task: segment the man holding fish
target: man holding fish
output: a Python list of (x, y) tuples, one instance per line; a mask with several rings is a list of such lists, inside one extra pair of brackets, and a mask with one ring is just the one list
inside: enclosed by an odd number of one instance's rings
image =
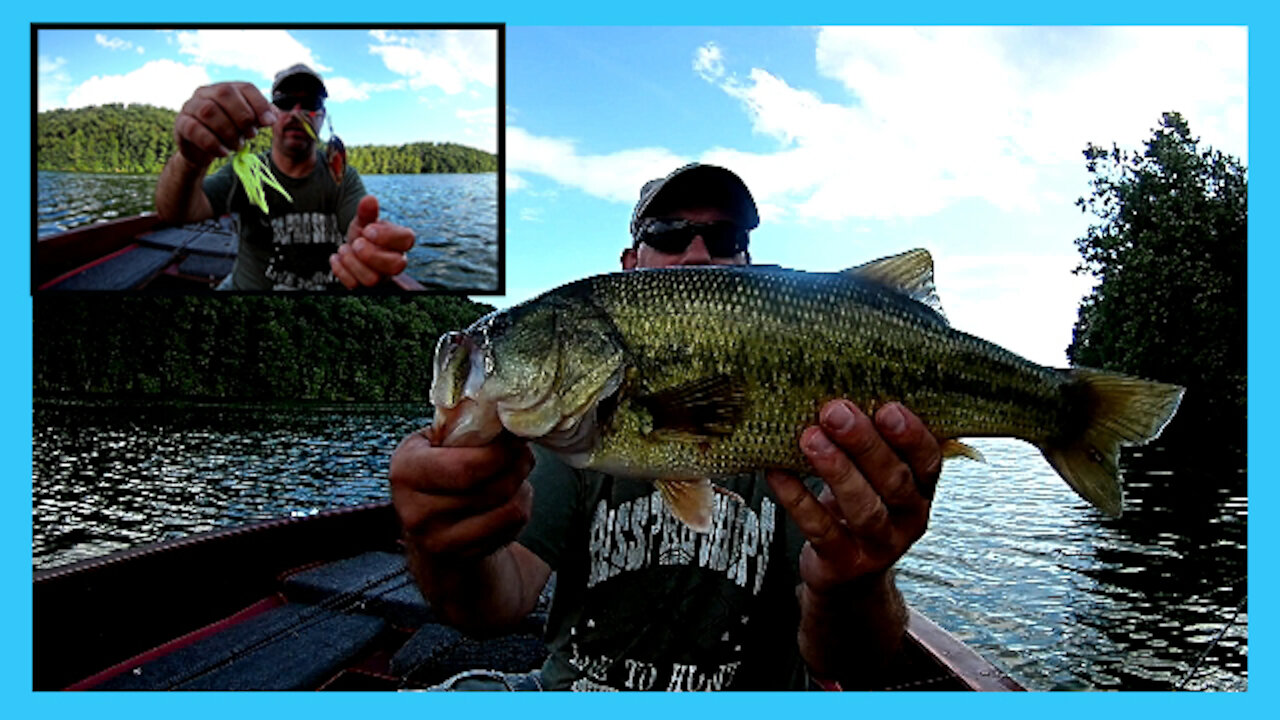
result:
[[(405, 270), (406, 254), (415, 241), (413, 230), (379, 219), (378, 199), (366, 193), (358, 172), (348, 166), (339, 140), (321, 153), (317, 137), (325, 117), (326, 88), (320, 74), (299, 63), (275, 75), (270, 102), (249, 82), (225, 82), (199, 88), (184, 106), (175, 121), (174, 134), (178, 149), (162, 171), (156, 191), (157, 213), (171, 222), (197, 222), (230, 211), (238, 214), (239, 249), (232, 272), (220, 286), (221, 290), (326, 289), (339, 283), (349, 289), (376, 284)], [(265, 161), (246, 153), (247, 142), (263, 127), (272, 127), (272, 147)], [(234, 160), (209, 177), (205, 176), (214, 159), (235, 154)], [(241, 172), (242, 167), (257, 168), (257, 173)], [(262, 179), (272, 190), (261, 187)]]
[[(905, 636), (907, 612), (893, 579), (893, 565), (925, 531), (942, 458), (942, 447), (917, 416), (895, 401), (867, 413), (846, 399), (830, 399), (799, 437), (797, 449), (817, 476), (805, 478), (779, 470), (747, 472), (709, 484), (657, 479), (658, 487), (594, 470), (576, 470), (508, 431), (475, 442), (425, 431), (405, 438), (391, 460), (391, 494), (406, 531), (412, 568), (432, 606), (453, 624), (475, 634), (500, 634), (530, 612), (553, 569), (558, 579), (548, 630), (551, 654), (539, 677), (542, 686), (558, 689), (801, 689), (833, 686), (874, 688), (891, 670)], [(709, 165), (691, 165), (645, 185), (631, 222), (633, 245), (621, 252), (622, 269), (749, 264), (748, 235), (760, 222), (750, 191), (733, 172)]]

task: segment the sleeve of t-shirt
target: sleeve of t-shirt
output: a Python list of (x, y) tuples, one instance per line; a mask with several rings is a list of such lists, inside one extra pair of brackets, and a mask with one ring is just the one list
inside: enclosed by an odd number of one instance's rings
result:
[(203, 184), (204, 193), (208, 198), (213, 209), (215, 216), (220, 216), (228, 210), (228, 200), (235, 181), (231, 163), (227, 162), (215, 172), (204, 179)]
[(533, 504), (530, 521), (517, 539), (519, 543), (537, 555), (554, 570), (558, 567), (566, 545), (566, 541), (581, 512), (581, 477), (578, 471), (566, 465), (552, 453), (536, 445), (532, 445), (536, 463), (528, 478), (534, 490)]
[(356, 213), (359, 202), (365, 195), (366, 191), (359, 173), (353, 168), (347, 166), (344, 173), (341, 205), (338, 209), (339, 232), (345, 238), (351, 221), (356, 217)]

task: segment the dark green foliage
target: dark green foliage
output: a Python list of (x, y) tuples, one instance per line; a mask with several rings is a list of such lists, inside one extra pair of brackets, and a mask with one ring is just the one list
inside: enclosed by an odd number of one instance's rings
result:
[[(127, 105), (110, 104), (72, 110), (61, 109), (38, 113), (36, 125), (37, 169), (47, 171), (158, 174), (176, 149), (173, 134), (175, 111), (139, 104)], [(497, 159), (495, 155), (457, 144), (424, 142), (398, 146), (348, 146), (348, 162), (363, 174), (471, 173), (497, 171)], [(251, 151), (259, 152), (270, 148), (271, 129), (266, 129), (250, 142)], [(210, 169), (215, 170), (224, 160), (219, 160)]]
[(34, 391), (36, 398), (66, 395), (162, 396), (168, 398), (286, 400), (428, 401), (435, 342), (443, 332), (462, 328), (493, 308), (457, 296), (264, 296), (144, 297), (121, 295), (63, 297), (42, 295), (34, 301)]
[(383, 146), (348, 146), (348, 159), (351, 165), (363, 174), (473, 173), (497, 171), (497, 159), (495, 155), (464, 146), (451, 143), (414, 143), (397, 147)]
[(1188, 387), (1180, 415), (1195, 415), (1205, 419), (1243, 422), (1246, 384), (1246, 292), (1247, 170), (1234, 158), (1208, 148), (1200, 149), (1185, 120), (1178, 113), (1166, 113), (1142, 153), (1090, 146), (1084, 151), (1093, 189), (1092, 197), (1079, 199), (1076, 204), (1101, 220), (1076, 242), (1083, 259), (1077, 272), (1094, 274), (1101, 282), (1082, 303), (1068, 357), (1076, 364), (1111, 369)]
[(72, 110), (61, 109), (38, 113), (36, 135), (38, 151), (37, 166), (39, 170), (52, 170), (146, 174), (159, 173), (174, 150), (173, 123), (176, 115), (174, 111), (143, 105), (108, 104), (96, 107)]

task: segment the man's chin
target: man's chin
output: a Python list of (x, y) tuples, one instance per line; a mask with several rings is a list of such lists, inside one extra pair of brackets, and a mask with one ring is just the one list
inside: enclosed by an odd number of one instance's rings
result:
[(290, 132), (286, 132), (281, 139), (281, 149), (286, 155), (296, 158), (309, 156), (314, 150), (314, 145), (311, 139), (302, 132), (301, 137)]

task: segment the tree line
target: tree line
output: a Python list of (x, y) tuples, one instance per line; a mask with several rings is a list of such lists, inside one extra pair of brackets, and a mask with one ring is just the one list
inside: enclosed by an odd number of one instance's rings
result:
[(104, 295), (46, 296), (34, 297), (34, 398), (103, 396), (176, 399), (357, 401), (361, 402), (428, 401), (435, 344), (442, 333), (463, 328), (493, 308), (461, 297), (412, 295), (236, 295), (199, 297)]
[(1098, 220), (1076, 244), (1083, 258), (1076, 272), (1096, 276), (1100, 283), (1081, 303), (1068, 356), (1074, 364), (1110, 369), (1184, 386), (1188, 389), (1171, 431), (1219, 434), (1242, 443), (1246, 418), (1247, 169), (1238, 159), (1201, 145), (1179, 113), (1165, 113), (1141, 152), (1089, 145), (1083, 151), (1093, 193), (1076, 204)]
[[(37, 169), (47, 171), (146, 174), (158, 174), (176, 150), (172, 132), (176, 111), (143, 104), (109, 104), (75, 109), (59, 109), (38, 113), (36, 126)], [(363, 174), (473, 173), (498, 171), (497, 155), (458, 144), (421, 142), (397, 146), (367, 145), (348, 146), (348, 163)], [(249, 147), (256, 152), (270, 148), (271, 129), (267, 129), (252, 140)]]

